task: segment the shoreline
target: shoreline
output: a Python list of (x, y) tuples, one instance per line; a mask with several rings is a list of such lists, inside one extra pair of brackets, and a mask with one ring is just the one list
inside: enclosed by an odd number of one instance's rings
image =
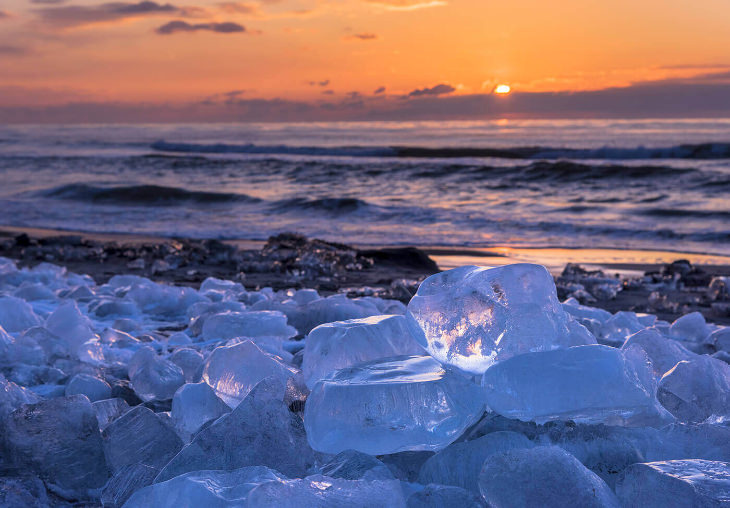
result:
[(128, 274), (146, 277), (158, 282), (196, 287), (209, 277), (241, 282), (248, 290), (270, 287), (274, 290), (312, 288), (324, 295), (341, 293), (350, 297), (375, 296), (408, 302), (425, 276), (462, 265), (498, 266), (522, 262), (544, 265), (554, 275), (560, 300), (573, 296), (583, 303), (615, 313), (621, 311), (656, 314), (660, 319), (671, 321), (686, 313), (698, 311), (708, 320), (720, 324), (730, 324), (730, 302), (711, 296), (710, 285), (714, 277), (730, 277), (730, 258), (700, 254), (610, 249), (549, 249), (502, 247), (474, 249), (400, 247), (362, 248), (314, 239), (291, 233), (281, 234), (265, 242), (176, 239), (139, 235), (91, 234), (44, 229), (0, 227), (0, 255), (17, 261), (20, 268), (45, 262), (60, 265), (75, 273), (90, 275), (97, 283), (103, 283), (115, 275)]

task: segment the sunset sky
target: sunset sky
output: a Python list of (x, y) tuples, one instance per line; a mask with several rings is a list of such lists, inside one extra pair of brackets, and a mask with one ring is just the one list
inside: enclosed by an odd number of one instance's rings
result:
[[(0, 7), (0, 121), (80, 121), (105, 116), (122, 121), (159, 119), (262, 120), (473, 117), (477, 115), (562, 116), (620, 115), (624, 104), (626, 114), (661, 116), (730, 116), (730, 3), (726, 0), (567, 0), (549, 3), (543, 0), (256, 0), (240, 2), (206, 0), (105, 2), (97, 0), (2, 0)], [(497, 84), (509, 84), (514, 91), (506, 97), (491, 94)]]

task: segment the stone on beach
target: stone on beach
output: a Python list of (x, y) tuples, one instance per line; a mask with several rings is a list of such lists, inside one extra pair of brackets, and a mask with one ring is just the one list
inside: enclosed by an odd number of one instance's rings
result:
[(633, 464), (626, 469), (617, 483), (616, 492), (624, 507), (629, 508), (655, 508), (674, 507), (679, 508), (718, 507), (730, 505), (730, 463), (693, 459)]
[(523, 353), (550, 350), (583, 344), (573, 342), (569, 327), (569, 318), (558, 300), (554, 282), (548, 271), (543, 266), (528, 264), (514, 264), (491, 269), (477, 266), (466, 266), (437, 274), (425, 279), (408, 305), (408, 324), (414, 337), (432, 356), (441, 362), (472, 373), (481, 374), (493, 364)]
[(314, 449), (327, 453), (338, 453), (347, 449), (352, 449), (373, 455), (387, 454), (411, 450), (440, 450), (452, 442), (482, 414), (484, 406), (479, 387), (469, 379), (457, 373), (447, 371), (430, 356), (405, 356), (361, 364), (337, 371), (316, 384), (305, 404), (304, 420), (309, 441)]
[(624, 351), (600, 345), (588, 345), (559, 350), (530, 353), (517, 356), (498, 364), (487, 370), (482, 379), (487, 405), (490, 409), (505, 417), (540, 423), (557, 420), (632, 426), (648, 426), (669, 423), (673, 418), (660, 405), (656, 397), (656, 384), (647, 358), (643, 351), (634, 348)]
[(407, 328), (405, 317), (398, 315), (385, 315), (330, 323), (319, 326), (310, 332), (305, 342), (302, 370), (307, 385), (311, 390), (315, 383), (331, 372), (359, 363), (396, 356), (423, 354), (424, 350), (411, 336)]

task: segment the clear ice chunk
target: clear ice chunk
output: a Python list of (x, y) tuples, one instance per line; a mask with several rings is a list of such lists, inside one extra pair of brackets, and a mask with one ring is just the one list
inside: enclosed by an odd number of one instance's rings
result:
[(262, 465), (273, 468), (290, 476), (303, 476), (315, 463), (316, 455), (307, 443), (305, 431), (300, 418), (289, 410), (282, 400), (284, 388), (280, 381), (270, 378), (260, 382), (232, 412), (223, 416), (196, 434), (191, 443), (183, 448), (164, 468), (156, 479), (157, 483), (185, 473), (198, 470), (232, 470), (247, 466)]
[(483, 497), (489, 505), (507, 508), (520, 508), (530, 506), (538, 506), (546, 508), (563, 508), (569, 506), (588, 508), (619, 508), (620, 504), (611, 490), (601, 478), (586, 468), (574, 457), (559, 447), (546, 447), (516, 449), (494, 454), (485, 462), (479, 477), (479, 486)]
[(121, 508), (130, 496), (135, 492), (151, 484), (158, 473), (158, 469), (139, 463), (122, 467), (104, 486), (101, 496), (101, 503), (104, 508)]
[(684, 422), (699, 423), (710, 418), (715, 421), (725, 421), (730, 419), (730, 365), (722, 361), (703, 355), (699, 355), (688, 361), (682, 361), (678, 363), (662, 377), (659, 383), (657, 396), (662, 405), (678, 419)]
[(424, 353), (424, 349), (413, 339), (408, 330), (404, 316), (398, 315), (386, 315), (329, 323), (318, 326), (307, 335), (303, 356), (302, 373), (310, 390), (315, 383), (333, 371), (360, 363), (390, 357), (408, 355), (419, 355)]
[(146, 347), (138, 350), (128, 364), (128, 373), (131, 386), (139, 398), (144, 401), (163, 400), (171, 400), (177, 389), (185, 383), (185, 378), (182, 369), (173, 363), (157, 355), (153, 349)]
[(492, 432), (475, 440), (453, 443), (427, 460), (421, 468), (418, 479), (421, 484), (436, 484), (456, 486), (479, 494), (478, 478), (483, 464), (488, 457), (496, 453), (518, 448), (531, 448), (535, 445), (522, 434), (508, 431)]
[(204, 340), (219, 340), (223, 341), (240, 337), (253, 338), (263, 336), (274, 336), (286, 339), (297, 335), (297, 330), (287, 324), (287, 317), (280, 312), (272, 311), (247, 311), (243, 312), (227, 312), (213, 315), (205, 319), (203, 326), (202, 333)]
[(184, 384), (175, 394), (172, 401), (171, 418), (179, 434), (187, 440), (203, 425), (209, 421), (214, 420), (231, 411), (229, 407), (218, 397), (210, 386), (202, 382), (195, 384)]
[(517, 356), (496, 365), (485, 372), (482, 380), (488, 408), (503, 416), (524, 421), (534, 421), (540, 424), (550, 421), (571, 420), (582, 423), (603, 423), (609, 425), (637, 426), (658, 425), (671, 422), (673, 418), (660, 405), (656, 397), (656, 381), (651, 370), (651, 364), (642, 350), (633, 348), (624, 351), (601, 345), (588, 345), (559, 350), (530, 353)]
[(677, 341), (666, 338), (656, 329), (650, 328), (639, 331), (627, 338), (621, 349), (626, 350), (630, 347), (641, 347), (646, 353), (651, 361), (654, 374), (657, 379), (659, 379), (680, 361), (690, 360), (697, 356), (685, 348)]
[(298, 373), (296, 369), (288, 365), (280, 358), (263, 351), (251, 341), (246, 341), (230, 346), (222, 346), (215, 349), (208, 358), (203, 371), (202, 380), (214, 389), (217, 396), (232, 408), (236, 407), (248, 394), (255, 385), (267, 377), (274, 377), (286, 385), (288, 379)]
[(309, 441), (315, 450), (335, 454), (350, 448), (373, 455), (387, 454), (411, 450), (440, 450), (458, 438), (468, 426), (475, 422), (484, 411), (483, 398), (477, 385), (459, 373), (449, 372), (430, 356), (405, 356), (361, 364), (337, 371), (316, 384), (305, 404), (304, 420)]
[(111, 386), (103, 380), (88, 374), (80, 373), (71, 378), (66, 386), (65, 395), (68, 396), (79, 394), (86, 395), (88, 399), (93, 402), (111, 398)]
[(670, 507), (684, 508), (707, 507), (720, 507), (730, 505), (730, 463), (693, 459), (633, 464), (626, 469), (617, 483), (616, 493), (625, 508), (661, 508)]
[(413, 336), (435, 358), (441, 362), (478, 375), (495, 363), (523, 353), (550, 350), (583, 344), (573, 342), (578, 336), (570, 333), (568, 316), (558, 300), (553, 278), (543, 266), (530, 264), (515, 264), (494, 268), (466, 266), (436, 274), (426, 279), (408, 305), (407, 320)]
[(353, 450), (347, 450), (338, 454), (318, 469), (320, 474), (333, 478), (339, 478), (349, 480), (382, 480), (395, 479), (389, 468), (381, 461), (371, 455), (366, 454)]
[(22, 299), (11, 296), (2, 296), (0, 299), (0, 327), (11, 333), (17, 333), (41, 324), (39, 317), (34, 312), (32, 307)]

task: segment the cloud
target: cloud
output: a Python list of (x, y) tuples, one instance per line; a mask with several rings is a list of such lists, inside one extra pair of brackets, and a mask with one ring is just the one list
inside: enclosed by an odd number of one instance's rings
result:
[(713, 64), (686, 64), (666, 65), (659, 67), (660, 69), (671, 70), (681, 70), (704, 69), (711, 69), (726, 68), (730, 68), (730, 64), (726, 63), (719, 63)]
[(382, 94), (386, 91), (386, 87), (382, 86), (378, 88), (373, 92), (375, 94), (373, 95), (378, 95)]
[(91, 6), (72, 5), (57, 7), (48, 7), (36, 9), (42, 20), (49, 24), (64, 28), (76, 27), (100, 23), (105, 23), (150, 16), (175, 14), (184, 15), (186, 10), (170, 4), (161, 4), (148, 0), (135, 3), (112, 2)]
[(330, 83), (330, 79), (324, 79), (326, 80), (318, 81), (310, 81), (306, 83), (310, 86), (312, 86), (327, 87)]
[(416, 89), (410, 92), (406, 97), (412, 97), (435, 96), (444, 95), (453, 93), (457, 89), (447, 84), (439, 84), (433, 87), (429, 88)]
[(246, 28), (240, 24), (232, 22), (208, 23), (191, 24), (180, 20), (176, 20), (167, 23), (157, 28), (155, 32), (161, 35), (169, 35), (182, 32), (186, 32), (209, 31), (217, 33), (229, 34), (234, 33), (242, 33), (246, 32)]
[(334, 91), (332, 90), (325, 90), (321, 92), (324, 95), (334, 95)]
[(0, 55), (12, 56), (16, 56), (23, 55), (27, 54), (28, 52), (27, 48), (22, 47), (18, 46), (8, 45), (0, 45)]
[(343, 37), (347, 40), (351, 40), (370, 41), (378, 39), (378, 35), (371, 33), (356, 33), (358, 34), (354, 34)]
[(223, 2), (218, 4), (217, 4), (221, 11), (230, 14), (238, 14), (259, 15), (260, 13), (258, 5), (254, 4), (243, 3), (233, 2)]
[(0, 19), (10, 18), (10, 14), (4, 11), (0, 10)]
[(366, 2), (383, 8), (387, 10), (396, 11), (412, 11), (426, 8), (439, 7), (448, 5), (447, 0), (365, 0)]
[(30, 0), (31, 3), (36, 4), (52, 5), (57, 4), (65, 3), (66, 0)]

